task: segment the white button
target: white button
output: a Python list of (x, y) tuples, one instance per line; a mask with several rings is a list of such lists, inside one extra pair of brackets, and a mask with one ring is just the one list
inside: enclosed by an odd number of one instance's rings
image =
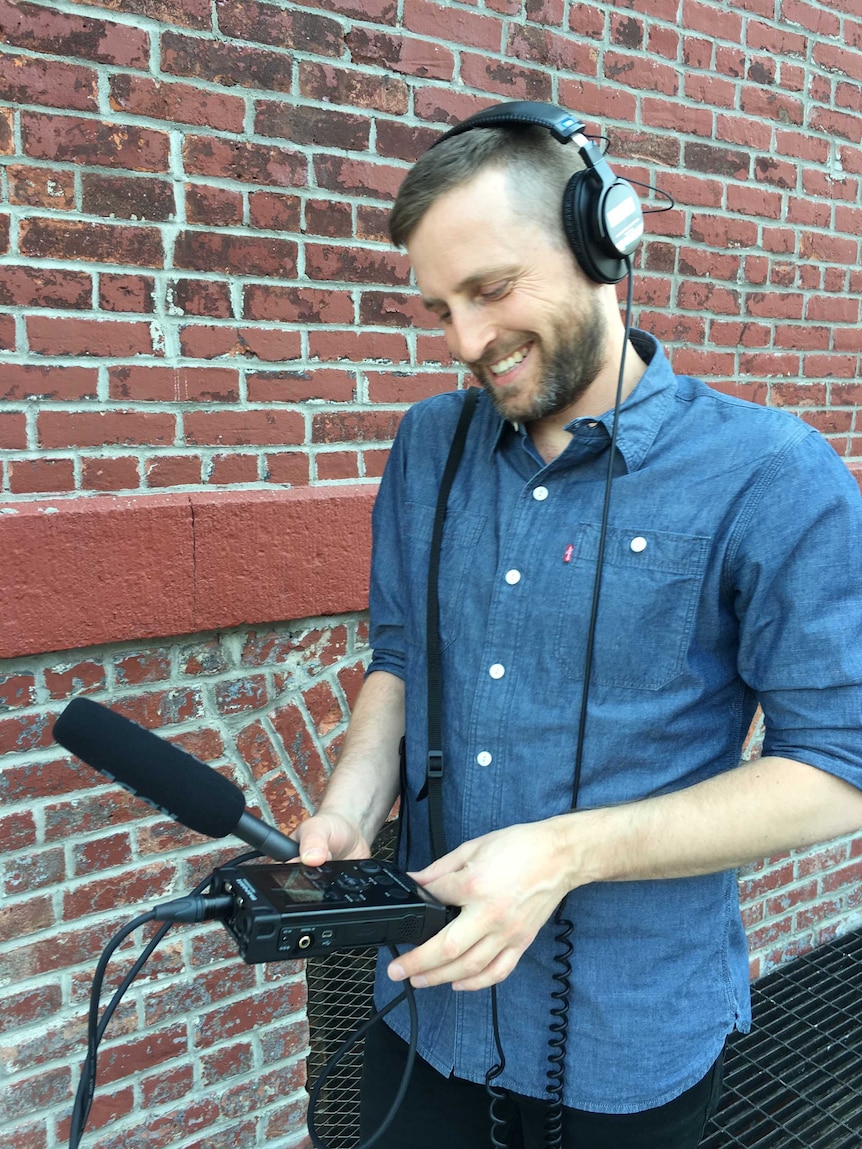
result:
[(489, 675), (494, 679), (501, 679), (505, 673), (505, 667), (501, 664), (493, 664), (489, 669)]
[(477, 756), (476, 760), (479, 766), (486, 767), (492, 763), (492, 756), (490, 752), (482, 751)]
[(532, 497), (537, 501), (543, 501), (547, 499), (549, 493), (547, 488), (543, 486), (537, 486), (532, 492)]
[(647, 540), (641, 536), (637, 536), (631, 540), (630, 547), (632, 551), (638, 553), (643, 551), (647, 546)]
[(512, 569), (507, 571), (505, 576), (505, 580), (509, 585), (513, 586), (520, 582), (521, 578), (521, 572), (516, 569)]

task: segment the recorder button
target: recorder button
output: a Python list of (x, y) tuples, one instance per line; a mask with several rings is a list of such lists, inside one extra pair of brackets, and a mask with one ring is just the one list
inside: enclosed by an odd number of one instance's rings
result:
[(371, 859), (367, 859), (359, 863), (359, 867), (364, 873), (373, 874), (379, 874), (382, 870), (382, 866), (377, 862)]

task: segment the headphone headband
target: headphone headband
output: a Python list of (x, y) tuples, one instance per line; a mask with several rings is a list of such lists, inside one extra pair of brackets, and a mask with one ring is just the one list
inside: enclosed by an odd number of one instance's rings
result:
[[(613, 284), (624, 278), (630, 265), (629, 259), (643, 236), (643, 216), (639, 199), (629, 183), (615, 175), (600, 150), (586, 138), (577, 147), (585, 168), (572, 176), (565, 189), (562, 206), (563, 228), (578, 263), (588, 277), (598, 283)], [(436, 140), (432, 147), (455, 136), (479, 128), (508, 128), (527, 125), (546, 128), (560, 144), (568, 144), (574, 136), (585, 132), (585, 126), (572, 112), (554, 105), (531, 101), (509, 101), (485, 108), (452, 127)]]

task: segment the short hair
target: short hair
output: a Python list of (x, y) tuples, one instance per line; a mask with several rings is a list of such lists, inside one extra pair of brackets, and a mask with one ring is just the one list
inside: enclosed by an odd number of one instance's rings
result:
[(584, 168), (577, 146), (571, 143), (564, 146), (552, 138), (545, 128), (521, 124), (504, 127), (477, 128), (445, 139), (422, 155), (404, 179), (389, 217), (390, 236), (395, 247), (404, 247), (430, 207), (442, 196), (468, 182), (482, 171), (495, 168), (505, 170), (512, 192), (513, 207), (520, 216), (540, 224), (552, 239), (562, 246), (566, 245), (562, 216), (563, 192), (573, 173)]

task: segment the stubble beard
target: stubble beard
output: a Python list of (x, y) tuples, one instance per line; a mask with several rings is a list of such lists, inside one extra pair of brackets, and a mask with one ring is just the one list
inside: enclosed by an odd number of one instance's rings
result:
[(546, 344), (537, 341), (535, 346), (540, 356), (540, 386), (534, 395), (507, 394), (495, 385), (488, 368), (481, 364), (470, 365), (473, 374), (490, 396), (496, 410), (502, 417), (515, 422), (529, 423), (557, 413), (573, 404), (585, 394), (603, 367), (606, 344), (606, 322), (599, 308), (595, 305), (587, 317), (573, 318), (555, 325), (553, 346), (549, 350)]

